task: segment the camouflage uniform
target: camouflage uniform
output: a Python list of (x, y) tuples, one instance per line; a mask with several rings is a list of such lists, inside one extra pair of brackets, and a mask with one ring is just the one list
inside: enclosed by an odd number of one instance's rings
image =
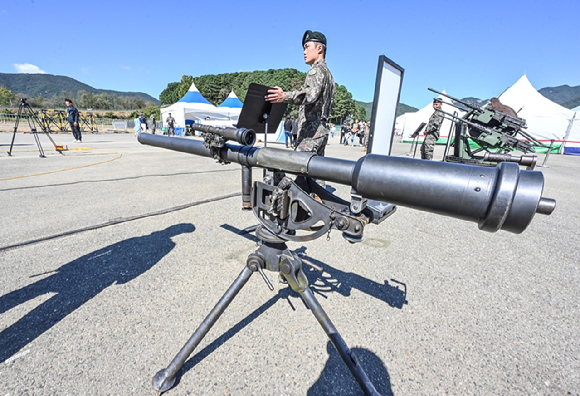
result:
[(167, 129), (167, 136), (170, 136), (175, 135), (175, 120), (173, 117), (169, 117), (166, 119)]
[(156, 120), (154, 114), (151, 114), (150, 119), (151, 133), (154, 134), (155, 134), (156, 130)]
[(329, 119), (332, 101), (335, 94), (335, 83), (324, 58), (314, 63), (307, 74), (303, 87), (299, 91), (287, 92), (284, 93), (284, 102), (300, 105), (298, 121), (298, 136), (295, 144), (298, 151), (315, 152), (319, 155), (323, 156), (329, 133), (327, 122)]
[(443, 121), (443, 114), (439, 111), (435, 110), (435, 111), (431, 116), (428, 124), (425, 130), (425, 138), (421, 147), (421, 158), (423, 159), (432, 160), (435, 145), (440, 135), (440, 131), (441, 125)]

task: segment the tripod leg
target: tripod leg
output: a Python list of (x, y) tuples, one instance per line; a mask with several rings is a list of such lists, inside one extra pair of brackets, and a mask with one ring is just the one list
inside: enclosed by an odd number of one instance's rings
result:
[(39, 150), (39, 157), (44, 158), (46, 158), (44, 154), (44, 152), (37, 133), (35, 130), (34, 132), (32, 132), (34, 136), (35, 140)]
[(15, 136), (18, 128), (21, 115), (22, 107), (22, 103), (19, 107), (16, 120), (11, 143), (8, 153), (9, 156), (12, 156), (12, 152), (13, 146), (15, 140)]
[(154, 389), (160, 392), (164, 392), (172, 388), (175, 382), (175, 376), (177, 372), (183, 365), (187, 359), (223, 313), (254, 272), (249, 266), (245, 266), (242, 271), (219, 301), (214, 307), (184, 346), (175, 357), (166, 369), (159, 371), (154, 377), (152, 383)]
[(12, 139), (9, 151), (7, 152), (9, 156), (12, 156), (12, 151), (15, 138), (17, 127), (18, 129), (18, 121), (17, 119), (15, 129), (13, 133)]
[(302, 270), (301, 261), (298, 257), (291, 253), (282, 256), (281, 273), (287, 280), (292, 289), (299, 293), (324, 330), (345, 363), (366, 395), (381, 395), (375, 388), (356, 358), (346, 344), (314, 295), (308, 285), (307, 279)]
[(366, 395), (380, 395), (368, 377), (366, 373), (360, 365), (356, 357), (348, 347), (330, 320), (320, 304), (314, 296), (309, 286), (300, 294), (324, 330), (345, 363)]

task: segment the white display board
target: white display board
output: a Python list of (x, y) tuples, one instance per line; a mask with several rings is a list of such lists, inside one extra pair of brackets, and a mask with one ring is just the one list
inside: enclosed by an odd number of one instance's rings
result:
[(371, 125), (367, 153), (386, 155), (390, 155), (394, 134), (397, 107), (398, 106), (404, 71), (405, 70), (382, 54), (379, 59), (371, 119)]

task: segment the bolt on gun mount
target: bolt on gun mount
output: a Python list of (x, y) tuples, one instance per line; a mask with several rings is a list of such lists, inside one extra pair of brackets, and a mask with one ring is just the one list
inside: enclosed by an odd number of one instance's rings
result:
[[(517, 233), (522, 232), (531, 221), (535, 213), (549, 214), (555, 209), (555, 201), (541, 196), (543, 187), (543, 177), (540, 172), (520, 170), (516, 164), (504, 163), (492, 168), (369, 154), (357, 161), (320, 157), (312, 153), (220, 143), (218, 147), (212, 146), (215, 139), (198, 140), (167, 137), (143, 133), (138, 136), (139, 143), (197, 155), (216, 158), (223, 163), (235, 162), (242, 165), (243, 191), (249, 185), (247, 168), (258, 167), (268, 170), (263, 181), (254, 183), (250, 191), (252, 208), (261, 224), (255, 232), (261, 243), (257, 250), (249, 255), (245, 267), (169, 365), (154, 376), (152, 383), (155, 390), (162, 392), (172, 389), (176, 380), (176, 374), (249, 279), (253, 273), (258, 272), (271, 290), (275, 289), (263, 270), (278, 272), (293, 290), (299, 294), (325, 332), (363, 391), (367, 395), (379, 395), (357, 358), (349, 348), (314, 295), (303, 270), (301, 257), (287, 248), (286, 241), (308, 241), (319, 237), (333, 229), (339, 230), (350, 243), (362, 240), (364, 226), (370, 222), (378, 223), (395, 211), (392, 204), (377, 205), (370, 200), (385, 201), (456, 218), (478, 222), (480, 229), (493, 232), (501, 229)], [(351, 205), (314, 183), (312, 177), (353, 187)], [(227, 133), (217, 128), (212, 133), (222, 136)], [(293, 182), (285, 173), (299, 175)], [(310, 232), (302, 236), (298, 232)]]

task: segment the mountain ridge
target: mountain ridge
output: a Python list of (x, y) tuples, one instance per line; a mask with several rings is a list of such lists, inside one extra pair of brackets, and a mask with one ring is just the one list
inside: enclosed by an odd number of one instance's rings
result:
[(127, 92), (112, 90), (95, 88), (87, 84), (67, 76), (63, 76), (48, 74), (1, 73), (0, 74), (0, 86), (4, 86), (16, 94), (23, 94), (30, 98), (42, 97), (47, 98), (54, 96), (59, 96), (65, 93), (71, 93), (76, 97), (79, 91), (85, 91), (92, 94), (99, 94), (104, 93), (121, 97), (129, 97), (136, 98), (159, 105), (159, 100), (143, 92)]

